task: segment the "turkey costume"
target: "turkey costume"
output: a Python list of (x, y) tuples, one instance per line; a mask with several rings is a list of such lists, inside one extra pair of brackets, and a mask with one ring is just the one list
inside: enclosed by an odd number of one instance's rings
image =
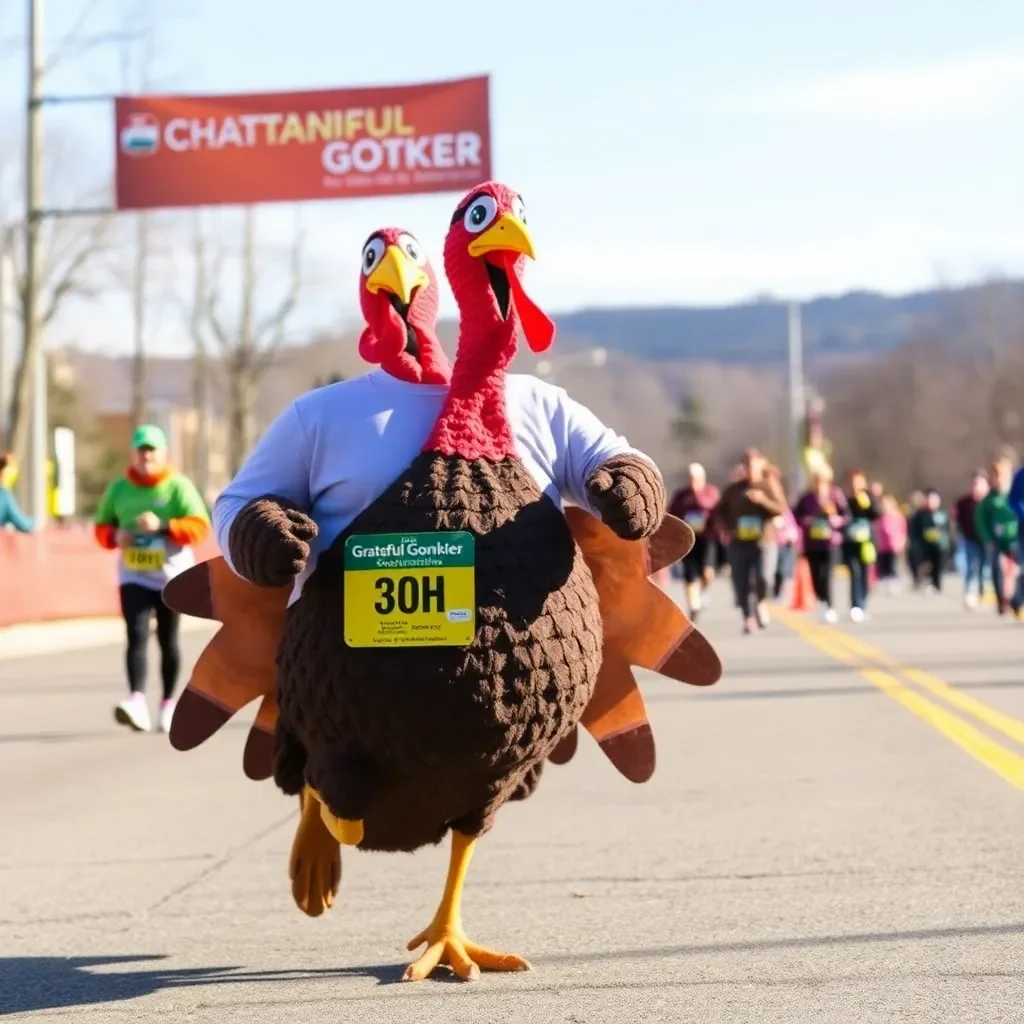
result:
[[(295, 795), (310, 787), (338, 841), (365, 849), (412, 850), (453, 833), (450, 880), (433, 924), (409, 946), (429, 945), (405, 976), (417, 980), (444, 961), (461, 977), (475, 977), (480, 968), (523, 969), (524, 959), (476, 947), (460, 932), (459, 899), (474, 840), (488, 830), (501, 803), (531, 794), (545, 759), (570, 757), (581, 720), (617, 765), (617, 740), (630, 735), (653, 752), (653, 744), (629, 665), (638, 663), (695, 683), (713, 683), (721, 671), (713, 651), (667, 598), (653, 622), (613, 614), (614, 658), (608, 659), (608, 602), (601, 602), (595, 579), (644, 593), (640, 614), (650, 605), (647, 575), (688, 548), (693, 536), (675, 520), (663, 527), (665, 494), (657, 468), (561, 392), (530, 377), (505, 377), (520, 326), (535, 352), (550, 345), (554, 327), (524, 293), (518, 276), (532, 249), (518, 195), (493, 182), (474, 190), (457, 210), (445, 245), (445, 267), (462, 314), (458, 354), (450, 387), (400, 380), (381, 371), (303, 396), (275, 423), (214, 509), (218, 536), (236, 574), (267, 590), (250, 615), (269, 624), (286, 591), (290, 604), (277, 647), (277, 705), (274, 776), (282, 790)], [(470, 630), (461, 644), (362, 646), (346, 578), (355, 551), (385, 552), (384, 538), (432, 537), (445, 549), (467, 541), (472, 553)], [(200, 684), (202, 658), (171, 727), (175, 746), (195, 746), (247, 701), (207, 699), (216, 688)], [(208, 611), (227, 624), (203, 655), (214, 652), (245, 586), (212, 566), (206, 572)], [(411, 335), (417, 296), (429, 289), (428, 269), (414, 295), (391, 266), (397, 285), (386, 300)], [(373, 259), (397, 261), (401, 246), (380, 234), (379, 255), (366, 254), (363, 293), (375, 294)], [(396, 353), (369, 317), (362, 353), (383, 363)], [(404, 337), (398, 351), (426, 370), (422, 329), (412, 345)], [(213, 722), (189, 737), (181, 734), (204, 698)], [(249, 747), (275, 714), (268, 695), (250, 737)], [(561, 493), (601, 514), (605, 527), (581, 508), (561, 510)], [(587, 559), (573, 535), (588, 538), (595, 557)], [(222, 643), (218, 664), (226, 671), (234, 659)], [(265, 668), (251, 698), (267, 693)], [(636, 775), (639, 782), (653, 770), (653, 755)], [(208, 679), (219, 658), (206, 658)]]

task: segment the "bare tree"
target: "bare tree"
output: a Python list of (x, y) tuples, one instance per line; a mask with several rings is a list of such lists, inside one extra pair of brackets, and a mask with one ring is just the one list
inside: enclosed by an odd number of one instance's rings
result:
[[(98, 258), (108, 251), (113, 239), (113, 218), (108, 215), (93, 217), (70, 218), (54, 217), (43, 221), (38, 228), (41, 236), (42, 272), (39, 290), (41, 295), (38, 339), (59, 314), (69, 299), (96, 299), (105, 291), (105, 285)], [(37, 353), (23, 349), (15, 371), (8, 422), (11, 426), (10, 447), (24, 456), (28, 424), (27, 412), (31, 379), (31, 370)], [(27, 301), (24, 235), (27, 226), (21, 214), (7, 230), (6, 239), (14, 263), (19, 315), (24, 325)], [(78, 205), (84, 207), (97, 206), (97, 197), (106, 190), (93, 190), (82, 195)], [(60, 159), (60, 148), (51, 148), (47, 162), (49, 172), (54, 173)]]
[[(266, 293), (259, 280), (265, 275), (257, 269), (254, 208), (248, 206), (244, 212), (237, 322), (231, 325), (226, 322), (221, 307), (224, 292), (222, 282), (210, 274), (208, 265), (204, 271), (206, 317), (213, 338), (219, 350), (226, 378), (229, 437), (229, 467), (232, 474), (237, 471), (256, 439), (256, 406), (259, 383), (272, 364), (276, 354), (285, 339), (288, 322), (295, 309), (302, 284), (303, 237), (297, 221), (288, 260), (289, 265), (284, 293), (261, 314), (258, 309), (259, 301)], [(204, 263), (204, 255), (199, 248), (197, 264)]]

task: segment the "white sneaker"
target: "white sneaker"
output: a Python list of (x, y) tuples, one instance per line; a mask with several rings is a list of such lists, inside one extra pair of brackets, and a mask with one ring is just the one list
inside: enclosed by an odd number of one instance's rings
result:
[(760, 628), (765, 629), (770, 624), (771, 620), (769, 612), (762, 604), (757, 607), (757, 621)]
[(162, 701), (160, 705), (158, 723), (158, 731), (165, 733), (169, 733), (176, 704), (174, 699)]
[(964, 595), (964, 603), (967, 609), (972, 610), (977, 609), (979, 601), (976, 592), (970, 591)]
[(822, 618), (825, 623), (832, 624), (836, 623), (838, 620), (838, 616), (834, 609), (830, 607), (826, 607), (822, 613)]
[(148, 705), (144, 693), (134, 693), (115, 707), (114, 716), (117, 723), (128, 726), (135, 731), (150, 731), (151, 723)]
[(863, 609), (858, 607), (853, 607), (850, 611), (850, 618), (855, 623), (862, 623), (865, 619), (865, 613)]

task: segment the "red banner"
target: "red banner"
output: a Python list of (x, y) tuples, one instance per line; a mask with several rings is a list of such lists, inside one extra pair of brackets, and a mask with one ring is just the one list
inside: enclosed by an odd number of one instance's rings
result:
[(116, 101), (116, 191), (119, 210), (328, 199), (465, 191), (490, 178), (489, 79), (485, 76), (428, 84), (292, 93), (221, 96), (119, 97)]

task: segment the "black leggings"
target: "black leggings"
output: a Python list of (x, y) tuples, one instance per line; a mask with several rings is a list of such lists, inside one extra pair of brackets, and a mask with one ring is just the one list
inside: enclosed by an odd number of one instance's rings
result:
[(920, 549), (920, 561), (918, 572), (920, 572), (920, 568), (927, 565), (930, 581), (936, 590), (941, 590), (946, 553), (939, 545), (931, 544), (923, 544)]
[(161, 672), (164, 700), (173, 697), (179, 674), (181, 658), (178, 638), (180, 615), (170, 609), (163, 603), (160, 591), (131, 583), (120, 586), (121, 607), (127, 631), (126, 669), (131, 692), (144, 692), (147, 673), (147, 652), (152, 611), (156, 612), (158, 642), (161, 650)]
[(816, 598), (827, 606), (832, 607), (832, 577), (834, 557), (831, 549), (807, 551), (806, 557), (808, 562), (813, 590)]

